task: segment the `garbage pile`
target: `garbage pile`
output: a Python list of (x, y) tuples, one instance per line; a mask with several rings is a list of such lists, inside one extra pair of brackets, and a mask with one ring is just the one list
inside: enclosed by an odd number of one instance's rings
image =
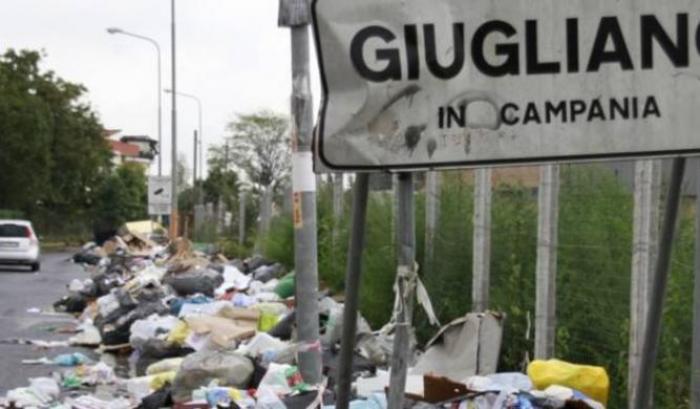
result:
[[(90, 353), (75, 352), (23, 362), (52, 367), (50, 377), (29, 379), (29, 386), (9, 391), (0, 406), (65, 409), (112, 409), (173, 407), (179, 409), (232, 408), (335, 408), (334, 391), (342, 330), (343, 304), (324, 293), (319, 300), (321, 340), (312, 344), (296, 342), (294, 300), (295, 276), (281, 265), (258, 256), (243, 260), (227, 260), (221, 255), (196, 252), (187, 239), (157, 240), (132, 226), (99, 246), (89, 243), (73, 256), (74, 262), (83, 264), (91, 278), (70, 282), (67, 295), (54, 304), (55, 310), (76, 315), (78, 324), (68, 341), (25, 341), (49, 350), (55, 346), (87, 347)], [(408, 407), (498, 408), (602, 408), (607, 398), (607, 373), (594, 368), (585, 369), (589, 384), (581, 383), (581, 368), (558, 362), (533, 362), (527, 374), (496, 374), (504, 316), (495, 313), (469, 314), (441, 328), (420, 354), (413, 343), (406, 395)], [(354, 397), (351, 408), (386, 409), (386, 392), (395, 321), (374, 333), (366, 321), (359, 315), (353, 369)], [(324, 379), (318, 386), (305, 383), (297, 365), (298, 353), (315, 350), (322, 354)]]

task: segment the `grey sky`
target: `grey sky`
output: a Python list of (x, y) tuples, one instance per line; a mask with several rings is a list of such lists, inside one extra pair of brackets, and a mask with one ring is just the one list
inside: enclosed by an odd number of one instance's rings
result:
[[(170, 0), (1, 0), (0, 5), (0, 50), (11, 48), (44, 49), (47, 55), (44, 66), (67, 80), (84, 84), (89, 90), (88, 99), (98, 113), (105, 127), (121, 129), (128, 134), (145, 134), (157, 138), (156, 54), (153, 46), (143, 41), (120, 35), (108, 35), (104, 29), (112, 26), (150, 37), (159, 42), (162, 50), (164, 87), (170, 87)], [(246, 113), (265, 108), (288, 114), (291, 88), (289, 30), (276, 27), (278, 0), (177, 0), (177, 90), (196, 95), (203, 101), (203, 131), (206, 143), (220, 143), (227, 122), (237, 113)], [(193, 130), (197, 128), (197, 112), (195, 102), (181, 97), (178, 101), (179, 151), (185, 153), (191, 166)], [(170, 152), (170, 96), (163, 94), (163, 126), (164, 152)], [(318, 107), (318, 83), (315, 58), (312, 62), (314, 102)], [(169, 173), (170, 160), (168, 153), (164, 158), (164, 172)]]

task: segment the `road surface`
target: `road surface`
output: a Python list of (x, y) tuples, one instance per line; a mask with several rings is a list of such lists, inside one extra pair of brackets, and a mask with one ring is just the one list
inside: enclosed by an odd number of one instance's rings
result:
[[(47, 309), (58, 299), (67, 293), (66, 286), (75, 278), (83, 279), (88, 277), (81, 266), (68, 262), (69, 253), (55, 253), (43, 255), (41, 272), (31, 273), (28, 268), (18, 267), (0, 266), (0, 340), (17, 339), (66, 340), (70, 335), (53, 333), (50, 329), (67, 325), (76, 322), (72, 317), (41, 314), (27, 312), (32, 308)], [(20, 362), (25, 359), (36, 359), (46, 356), (52, 357), (61, 353), (78, 351), (78, 348), (59, 348), (47, 350), (40, 350), (33, 346), (7, 344), (3, 342), (0, 346), (0, 396), (4, 396), (7, 390), (28, 385), (27, 379), (31, 377), (48, 376), (53, 372), (62, 370), (57, 367), (41, 365), (24, 365)]]

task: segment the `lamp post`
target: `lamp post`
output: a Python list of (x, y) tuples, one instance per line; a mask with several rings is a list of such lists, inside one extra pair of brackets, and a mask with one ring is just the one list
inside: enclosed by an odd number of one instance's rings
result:
[[(198, 124), (199, 158), (199, 162), (200, 170), (198, 173), (195, 169), (195, 174), (198, 174), (201, 179), (203, 176), (203, 172), (204, 168), (202, 156), (203, 148), (202, 116), (202, 104), (201, 99), (194, 95), (186, 93), (181, 92), (177, 92), (173, 93), (172, 89), (168, 88), (163, 90), (167, 93), (175, 95), (193, 100), (197, 103), (198, 113)], [(196, 186), (196, 179), (195, 181), (195, 188)]]
[(162, 88), (161, 65), (161, 51), (158, 42), (151, 38), (138, 34), (126, 31), (120, 28), (115, 27), (111, 27), (106, 30), (111, 35), (119, 34), (146, 41), (153, 45), (157, 52), (157, 81), (158, 90), (157, 94), (158, 102), (158, 113), (157, 117), (158, 131), (158, 176), (162, 176), (162, 95), (160, 91)]

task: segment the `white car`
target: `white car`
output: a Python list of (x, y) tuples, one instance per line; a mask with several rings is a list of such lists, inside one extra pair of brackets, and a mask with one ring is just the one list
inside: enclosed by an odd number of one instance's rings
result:
[(0, 219), (0, 264), (29, 265), (34, 272), (39, 271), (40, 267), (40, 249), (39, 240), (34, 231), (31, 222), (20, 220), (4, 220)]

